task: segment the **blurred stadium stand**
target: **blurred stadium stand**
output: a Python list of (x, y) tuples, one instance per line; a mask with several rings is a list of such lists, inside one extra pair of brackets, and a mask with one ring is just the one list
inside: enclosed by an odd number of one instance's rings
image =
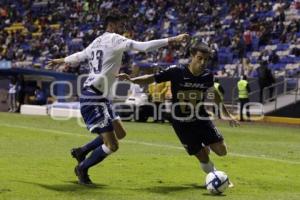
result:
[[(300, 0), (270, 0), (266, 1), (252, 0), (212, 0), (196, 1), (192, 0), (182, 1), (159, 0), (153, 1), (126, 0), (86, 0), (82, 1), (50, 0), (1, 0), (0, 5), (0, 76), (19, 75), (26, 71), (30, 74), (30, 70), (43, 74), (49, 71), (48, 75), (58, 80), (62, 80), (52, 73), (52, 69), (59, 73), (83, 74), (87, 72), (88, 68), (87, 64), (81, 64), (79, 68), (67, 68), (45, 69), (46, 60), (65, 56), (80, 50), (87, 46), (91, 41), (103, 32), (103, 21), (105, 14), (112, 8), (118, 8), (130, 16), (130, 28), (127, 34), (137, 40), (141, 41), (170, 36), (185, 32), (189, 33), (204, 42), (208, 43), (215, 53), (214, 58), (209, 67), (214, 73), (225, 81), (232, 77), (238, 78), (242, 73), (254, 78), (257, 77), (256, 68), (264, 61), (268, 61), (268, 66), (279, 80), (283, 82), (285, 88), (298, 86), (298, 81), (294, 78), (300, 75)], [(124, 57), (123, 71), (130, 73), (134, 67), (147, 68), (154, 66), (167, 66), (178, 63), (187, 64), (188, 48), (180, 47), (164, 48), (156, 52), (146, 53), (129, 52)], [(230, 79), (233, 86), (237, 79)], [(233, 97), (227, 97), (229, 103)], [(254, 92), (256, 87), (254, 82)]]

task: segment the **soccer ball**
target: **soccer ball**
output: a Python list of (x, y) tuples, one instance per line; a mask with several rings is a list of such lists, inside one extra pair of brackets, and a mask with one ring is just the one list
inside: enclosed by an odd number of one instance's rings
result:
[(206, 177), (206, 187), (209, 192), (213, 194), (220, 194), (224, 192), (228, 187), (229, 185), (229, 181), (228, 177), (225, 172), (219, 171), (213, 171), (215, 172), (210, 172)]

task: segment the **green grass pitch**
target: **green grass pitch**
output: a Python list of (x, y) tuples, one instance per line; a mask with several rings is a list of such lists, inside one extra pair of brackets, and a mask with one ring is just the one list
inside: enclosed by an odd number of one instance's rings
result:
[(76, 161), (70, 157), (70, 148), (83, 144), (95, 137), (83, 128), (78, 126), (75, 119), (67, 121), (56, 121), (46, 117), (25, 116), (13, 114), (0, 113), (0, 200), (60, 199), (73, 200), (101, 200), (120, 200), (124, 199), (135, 200), (153, 199), (162, 200), (214, 199), (247, 200), (300, 200), (300, 134), (299, 127), (279, 126), (280, 125), (247, 123), (237, 128), (230, 128), (226, 122), (216, 122), (224, 137), (228, 146), (229, 153), (226, 157), (221, 157), (211, 154), (212, 159), (218, 169), (226, 172), (236, 187), (228, 189), (223, 196), (213, 196), (200, 186), (204, 183), (205, 175), (200, 169), (199, 165), (195, 158), (188, 156), (181, 146), (170, 124), (139, 123), (129, 122), (124, 123), (128, 133), (127, 137), (121, 141), (119, 151), (105, 160), (104, 162), (90, 170), (91, 179), (96, 183), (96, 187), (89, 187), (78, 185), (73, 170)]

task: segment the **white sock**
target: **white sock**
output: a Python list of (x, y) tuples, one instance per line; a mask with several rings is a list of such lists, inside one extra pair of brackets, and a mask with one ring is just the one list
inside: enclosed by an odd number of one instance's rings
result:
[(212, 161), (211, 163), (210, 159), (208, 163), (206, 163), (200, 162), (201, 167), (203, 171), (207, 174), (216, 170), (213, 163)]
[(114, 153), (104, 144), (102, 144), (102, 150), (108, 155), (112, 153)]

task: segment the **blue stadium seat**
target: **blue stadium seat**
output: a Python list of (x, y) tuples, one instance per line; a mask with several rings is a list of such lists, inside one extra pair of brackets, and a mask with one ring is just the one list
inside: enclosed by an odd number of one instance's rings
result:
[(219, 53), (218, 55), (218, 59), (220, 64), (225, 64), (232, 63), (233, 59), (233, 54), (231, 53)]
[(294, 63), (295, 62), (294, 57), (288, 56), (284, 56), (286, 57), (281, 58), (280, 63), (287, 63), (285, 64), (290, 63)]
[(276, 63), (278, 64), (270, 64), (269, 67), (273, 70), (281, 70), (285, 68), (285, 64), (281, 63)]
[(259, 41), (258, 37), (254, 36), (252, 39), (252, 46), (255, 51), (257, 51), (259, 47)]
[(289, 48), (289, 44), (280, 43), (278, 44), (277, 45), (277, 49), (275, 50), (280, 51), (284, 51), (288, 49)]
[(272, 39), (271, 42), (273, 45), (276, 45), (281, 42), (280, 41), (279, 39)]

